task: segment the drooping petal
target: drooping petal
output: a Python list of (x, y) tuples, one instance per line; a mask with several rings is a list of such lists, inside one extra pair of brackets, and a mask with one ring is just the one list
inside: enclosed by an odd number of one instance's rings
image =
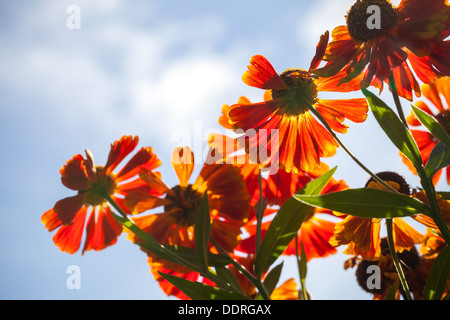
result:
[(103, 169), (105, 175), (109, 175), (120, 163), (121, 161), (135, 149), (138, 143), (139, 139), (138, 137), (127, 136), (123, 136), (119, 141), (115, 141), (111, 146), (111, 149), (106, 163)]
[(424, 236), (412, 227), (406, 222), (401, 218), (393, 218), (393, 233), (394, 243), (395, 247), (398, 252), (402, 252), (404, 249), (408, 250), (418, 244), (422, 243), (424, 239)]
[(336, 115), (336, 116), (345, 118), (351, 121), (356, 123), (360, 123), (364, 122), (367, 118), (368, 108), (367, 100), (362, 98), (361, 99), (356, 98), (352, 99), (346, 99), (332, 100), (318, 99), (317, 105), (322, 108), (326, 108), (332, 114)]
[(154, 262), (149, 259), (149, 263), (151, 270), (151, 272), (155, 279), (158, 283), (163, 292), (168, 296), (173, 296), (181, 300), (190, 300), (190, 298), (179, 289), (161, 276), (160, 272), (183, 278), (190, 281), (194, 282), (199, 279), (199, 274), (195, 272), (177, 272), (168, 268), (165, 268), (163, 264), (156, 262)]
[(189, 179), (193, 171), (195, 166), (194, 159), (194, 155), (189, 147), (178, 147), (173, 150), (171, 162), (180, 182), (180, 186), (184, 187), (188, 185)]
[(274, 289), (270, 296), (271, 300), (298, 300), (299, 298), (299, 293), (298, 286), (293, 278), (290, 278), (284, 282), (278, 287)]
[(295, 255), (297, 250), (300, 254), (302, 243), (305, 250), (305, 254), (308, 261), (314, 258), (325, 257), (338, 251), (329, 243), (330, 239), (334, 232), (335, 223), (333, 222), (321, 219), (314, 216), (302, 224), (299, 234), (297, 248), (296, 247), (295, 239), (289, 244), (284, 253), (287, 255)]
[[(440, 85), (438, 89), (438, 86), (434, 83), (430, 83), (432, 84), (424, 85), (422, 87), (422, 92), (425, 97), (432, 102), (435, 107), (440, 111), (442, 111), (445, 109), (440, 96), (441, 92), (440, 91), (439, 89), (443, 89), (447, 91), (448, 94), (448, 89), (445, 89), (446, 86), (444, 86)], [(442, 92), (442, 93), (445, 97), (445, 92)]]
[(64, 199), (58, 201), (54, 206), (54, 210), (57, 214), (58, 219), (60, 220), (62, 224), (67, 225), (72, 224), (72, 223), (80, 209), (84, 206), (84, 194), (77, 194), (79, 195), (64, 198)]
[(250, 205), (250, 195), (248, 194), (247, 187), (240, 172), (238, 167), (228, 164), (218, 165), (220, 164), (205, 164), (192, 188), (203, 194), (206, 189), (208, 192), (209, 205), (213, 215), (232, 221), (243, 221), (248, 218)]
[(320, 63), (324, 56), (327, 46), (329, 39), (329, 31), (327, 31), (322, 35), (320, 36), (320, 40), (316, 47), (316, 53), (312, 60), (310, 65), (309, 72), (310, 72), (318, 67)]
[(85, 243), (83, 249), (83, 253), (92, 249), (98, 251), (116, 243), (118, 237), (122, 231), (122, 225), (115, 220), (112, 216), (110, 210), (108, 206), (104, 207), (97, 207), (98, 211), (96, 216), (95, 208), (93, 209), (88, 219), (86, 227), (86, 236)]
[(74, 190), (85, 190), (89, 188), (89, 180), (84, 163), (85, 163), (85, 159), (80, 155), (75, 155), (69, 160), (67, 162), (60, 170), (61, 178), (62, 183), (68, 188)]
[(79, 249), (82, 238), (86, 215), (87, 209), (86, 207), (82, 207), (75, 216), (72, 224), (68, 225), (62, 225), (53, 237), (55, 245), (59, 247), (61, 251), (63, 251), (72, 254), (76, 252)]
[(136, 175), (143, 169), (152, 170), (160, 166), (161, 162), (153, 152), (153, 148), (149, 147), (141, 148), (119, 172), (116, 177), (116, 183), (121, 182), (119, 181), (124, 181)]
[(125, 204), (130, 210), (132, 214), (137, 214), (158, 207), (170, 204), (169, 200), (153, 195), (148, 192), (133, 191), (128, 193), (125, 199)]
[(47, 210), (42, 216), (41, 218), (41, 222), (44, 224), (45, 228), (49, 230), (50, 232), (54, 230), (62, 225), (61, 221), (59, 220), (57, 216), (59, 214), (52, 209)]
[(288, 89), (287, 85), (281, 78), (267, 59), (261, 55), (256, 55), (251, 58), (250, 63), (251, 63), (248, 67), (248, 71), (245, 72), (242, 78), (247, 85), (263, 89), (282, 90)]
[(279, 109), (281, 100), (280, 99), (276, 99), (263, 102), (250, 104), (238, 105), (233, 105), (231, 110), (229, 111), (228, 116), (231, 122), (233, 129), (240, 129), (246, 131), (254, 128), (260, 125), (265, 122)]

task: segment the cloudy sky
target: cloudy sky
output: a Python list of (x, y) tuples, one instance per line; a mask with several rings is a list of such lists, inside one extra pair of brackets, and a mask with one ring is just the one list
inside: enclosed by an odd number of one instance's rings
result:
[[(163, 163), (160, 170), (166, 183), (173, 186), (177, 180), (170, 164), (170, 153), (176, 145), (185, 144), (202, 149), (207, 133), (211, 131), (223, 132), (217, 122), (222, 105), (235, 103), (242, 94), (254, 101), (261, 100), (261, 91), (243, 84), (241, 78), (252, 55), (261, 54), (267, 57), (279, 72), (290, 67), (308, 68), (321, 33), (345, 22), (344, 17), (353, 0), (287, 1), (157, 1), (91, 0), (31, 1), (1, 1), (0, 8), (0, 123), (2, 152), (0, 189), (2, 198), (2, 222), (0, 226), (0, 299), (167, 299), (149, 273), (145, 255), (122, 236), (116, 245), (103, 251), (72, 255), (60, 252), (40, 221), (42, 213), (52, 207), (57, 200), (73, 194), (60, 183), (59, 169), (72, 156), (90, 148), (99, 164), (105, 162), (111, 143), (124, 135), (139, 135), (141, 146), (152, 146)], [(356, 284), (353, 271), (343, 271), (343, 263), (348, 257), (342, 254), (310, 262), (307, 285), (314, 299), (371, 299)], [(343, 139), (350, 149), (374, 171), (395, 170), (410, 178), (411, 184), (418, 183), (402, 164), (395, 149), (390, 145), (370, 117), (364, 125), (353, 125)], [(368, 177), (340, 150), (328, 163), (338, 165), (337, 178), (346, 180), (351, 187), (361, 187)], [(67, 267), (77, 265), (81, 271), (81, 290), (69, 290), (66, 285)], [(72, 4), (80, 9), (80, 29), (70, 29), (66, 24), (71, 15), (66, 11)], [(285, 268), (283, 278), (297, 275), (293, 264)]]

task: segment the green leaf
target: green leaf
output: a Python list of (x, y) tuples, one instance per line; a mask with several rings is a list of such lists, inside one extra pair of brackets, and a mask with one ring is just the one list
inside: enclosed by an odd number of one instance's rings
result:
[(215, 267), (217, 276), (225, 281), (234, 289), (238, 292), (244, 294), (240, 285), (235, 276), (228, 268), (224, 267)]
[(418, 119), (429, 131), (431, 133), (438, 139), (449, 149), (450, 149), (450, 137), (447, 133), (435, 118), (422, 110), (413, 105), (412, 104), (412, 109), (414, 113)]
[[(302, 223), (305, 218), (312, 210), (311, 206), (302, 203), (291, 197), (282, 206), (271, 222), (255, 258), (255, 273), (258, 278), (275, 262), (295, 236), (300, 228)], [(310, 182), (303, 188), (296, 193), (300, 194), (319, 194), (329, 181), (337, 168), (334, 168), (318, 178)]]
[[(163, 246), (166, 250), (170, 251), (186, 261), (187, 261), (193, 265), (197, 266), (201, 265), (198, 258), (198, 254), (197, 250), (191, 248), (175, 245), (165, 245)], [(220, 254), (216, 254), (209, 252), (207, 260), (208, 262), (208, 266), (221, 267), (225, 266), (229, 264), (228, 258)], [(151, 252), (153, 247), (143, 243), (144, 244), (139, 244), (142, 248), (146, 250)]]
[(190, 281), (180, 277), (174, 276), (166, 273), (158, 272), (161, 276), (183, 292), (190, 298), (193, 300), (250, 300), (250, 298), (244, 295), (225, 290), (202, 283)]
[(139, 245), (150, 252), (156, 255), (160, 258), (167, 261), (177, 264), (185, 266), (189, 268), (194, 271), (198, 271), (197, 265), (193, 264), (179, 256), (177, 253), (163, 245), (159, 244), (151, 235), (138, 227), (133, 221), (128, 218), (125, 218), (112, 213), (113, 217), (120, 223), (125, 227), (134, 233), (140, 240), (144, 241), (144, 243), (140, 243)]
[(395, 112), (380, 99), (372, 93), (366, 89), (362, 89), (362, 91), (366, 97), (373, 114), (380, 126), (393, 143), (414, 165), (417, 169), (422, 166), (422, 159), (417, 145), (410, 132), (398, 117)]
[(446, 284), (450, 275), (450, 249), (448, 244), (439, 254), (434, 263), (426, 282), (424, 292), (423, 300), (440, 300), (444, 292)]
[(272, 293), (279, 281), (284, 261), (279, 264), (271, 269), (265, 278), (263, 283), (269, 295), (272, 294)]
[(421, 213), (428, 215), (431, 214), (430, 208), (423, 203), (411, 197), (402, 194), (381, 190), (369, 188), (361, 188), (359, 189), (349, 189), (323, 195), (294, 195), (294, 198), (308, 205), (324, 208), (335, 211), (361, 217), (370, 218), (388, 218), (409, 216)]
[(399, 286), (399, 282), (397, 279), (390, 288), (385, 298), (385, 300), (395, 300), (395, 298), (396, 292)]
[(300, 261), (298, 261), (298, 265), (301, 285), (301, 289), (303, 300), (309, 300), (309, 295), (306, 288), (305, 281), (306, 283), (307, 267), (307, 260), (303, 242), (301, 244), (301, 252)]
[(447, 167), (450, 163), (450, 149), (446, 147), (443, 143), (439, 142), (433, 149), (427, 162), (425, 169), (426, 174), (430, 179), (441, 169)]
[(211, 222), (209, 209), (208, 196), (206, 190), (203, 197), (201, 202), (196, 216), (195, 223), (195, 238), (196, 250), (198, 253), (199, 265), (202, 271), (206, 272), (208, 268), (208, 251), (209, 253), (208, 245), (210, 236), (211, 226)]

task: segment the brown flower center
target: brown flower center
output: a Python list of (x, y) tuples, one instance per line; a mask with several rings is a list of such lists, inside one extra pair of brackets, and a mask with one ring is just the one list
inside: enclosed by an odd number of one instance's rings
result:
[(437, 121), (441, 124), (441, 125), (445, 131), (449, 134), (450, 134), (450, 110), (445, 110), (441, 112), (436, 116)]
[[(92, 206), (103, 205), (106, 201), (103, 195), (105, 193), (111, 196), (114, 192), (116, 187), (115, 179), (113, 175), (97, 175), (97, 179), (91, 182), (90, 187), (86, 190), (80, 192), (85, 193), (85, 204)], [(103, 167), (101, 166), (97, 166), (97, 172), (100, 172)]]
[(399, 15), (397, 10), (389, 0), (357, 0), (348, 12), (346, 18), (348, 30), (351, 37), (356, 41), (366, 42), (379, 36), (384, 33), (384, 31), (389, 29), (397, 24), (399, 19)]
[[(389, 171), (383, 171), (385, 172), (380, 172), (376, 174), (376, 176), (401, 193), (407, 195), (411, 195), (411, 188), (404, 178), (400, 175), (395, 172)], [(386, 190), (386, 188), (372, 178), (370, 178), (367, 182), (365, 186), (367, 188), (371, 188), (383, 190)]]
[(274, 99), (282, 97), (284, 101), (281, 111), (288, 115), (296, 116), (304, 113), (309, 110), (309, 107), (315, 104), (317, 100), (317, 88), (313, 78), (307, 71), (300, 69), (288, 69), (279, 75), (289, 87), (289, 89), (283, 90), (272, 90), (272, 98)]
[(182, 226), (191, 226), (195, 224), (195, 217), (199, 207), (202, 200), (202, 194), (196, 190), (192, 188), (192, 184), (184, 187), (178, 185), (171, 189), (175, 192), (172, 195), (168, 194), (165, 199), (171, 200), (171, 204), (169, 204), (164, 207), (165, 211), (170, 213), (175, 219), (177, 225)]

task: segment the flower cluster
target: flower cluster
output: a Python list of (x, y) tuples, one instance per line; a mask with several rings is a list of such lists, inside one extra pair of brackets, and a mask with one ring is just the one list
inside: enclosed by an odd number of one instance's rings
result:
[[(147, 255), (151, 273), (165, 293), (183, 299), (245, 298), (250, 299), (309, 299), (310, 295), (304, 284), (307, 264), (311, 259), (323, 258), (336, 253), (341, 245), (350, 257), (344, 265), (346, 269), (356, 267), (356, 279), (363, 289), (374, 294), (374, 299), (442, 299), (449, 291), (450, 195), (434, 190), (444, 170), (450, 186), (450, 39), (450, 6), (446, 0), (403, 0), (397, 7), (387, 0), (357, 0), (347, 13), (346, 24), (322, 35), (307, 69), (293, 67), (279, 73), (263, 55), (253, 55), (242, 79), (245, 84), (264, 90), (263, 101), (254, 103), (241, 96), (236, 104), (224, 104), (217, 121), (224, 128), (235, 132), (233, 136), (211, 134), (208, 143), (209, 153), (196, 178), (191, 180), (195, 167), (194, 154), (189, 147), (176, 147), (170, 159), (180, 184), (168, 186), (157, 169), (163, 164), (151, 147), (142, 147), (131, 156), (138, 144), (138, 137), (124, 136), (113, 143), (105, 165), (96, 165), (91, 151), (73, 156), (60, 170), (63, 185), (75, 191), (75, 195), (60, 200), (42, 216), (41, 221), (49, 231), (57, 230), (52, 240), (61, 250), (72, 254), (78, 251), (101, 250), (114, 244), (122, 232)], [(338, 136), (352, 130), (346, 122), (364, 123), (371, 109), (380, 126), (398, 149), (402, 160), (420, 178), (421, 186), (415, 190), (403, 177), (392, 171), (372, 173), (347, 149)], [(333, 178), (334, 172), (322, 159), (334, 155), (340, 146), (368, 175), (366, 185), (351, 189), (344, 180)], [(286, 256), (295, 256), (300, 273), (279, 285), (282, 264), (274, 263)], [(382, 90), (385, 83), (392, 93), (398, 115), (374, 94), (369, 91), (370, 86)], [(325, 99), (320, 97), (322, 92), (348, 93), (362, 90), (361, 98)], [(409, 117), (404, 117), (400, 98), (414, 102)], [(368, 268), (378, 268), (380, 276), (371, 287)], [(367, 13), (376, 8), (374, 17)], [(129, 155), (131, 159), (121, 165)]]

